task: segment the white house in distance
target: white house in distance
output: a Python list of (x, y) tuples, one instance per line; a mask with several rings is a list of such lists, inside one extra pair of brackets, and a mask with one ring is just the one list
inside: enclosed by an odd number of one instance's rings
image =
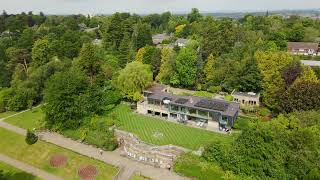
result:
[(310, 55), (315, 56), (320, 55), (320, 47), (319, 43), (309, 42), (288, 42), (288, 50), (291, 54), (298, 55)]
[(152, 40), (154, 45), (156, 45), (160, 44), (165, 40), (171, 39), (170, 38), (171, 36), (164, 33), (162, 34), (157, 34), (152, 36)]
[(187, 45), (188, 41), (187, 39), (179, 38), (178, 38), (175, 43), (175, 45), (181, 48), (181, 47), (185, 47)]
[(260, 94), (259, 93), (249, 92), (239, 92), (233, 91), (231, 95), (233, 96), (233, 101), (236, 102), (240, 103), (241, 105), (248, 106), (260, 106), (260, 100), (259, 102), (260, 96)]
[(320, 67), (320, 61), (310, 60), (301, 60), (301, 64), (312, 67)]

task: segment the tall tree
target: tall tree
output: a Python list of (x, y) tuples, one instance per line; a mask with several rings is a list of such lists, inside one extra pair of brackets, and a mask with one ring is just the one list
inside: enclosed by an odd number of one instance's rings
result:
[(190, 23), (194, 22), (195, 21), (199, 21), (201, 19), (202, 15), (200, 14), (198, 9), (196, 8), (192, 8), (191, 12), (187, 15), (187, 18)]
[(206, 81), (210, 81), (213, 80), (214, 76), (215, 62), (215, 60), (212, 54), (210, 54), (207, 59), (207, 61), (204, 67), (204, 70)]
[(122, 70), (120, 72), (116, 82), (118, 87), (121, 91), (123, 95), (127, 98), (131, 100), (136, 101), (140, 100), (141, 96), (141, 93), (144, 88), (148, 86), (152, 83), (152, 72), (149, 66), (139, 61), (135, 61), (126, 65), (126, 67)]
[(79, 58), (78, 56), (77, 66), (80, 67), (81, 70), (86, 73), (87, 76), (89, 76), (90, 80), (91, 83), (95, 82), (96, 77), (98, 74), (101, 68), (101, 62), (99, 58), (98, 58), (96, 54), (94, 45), (91, 43), (87, 43), (89, 44), (84, 44), (80, 51)]
[(132, 37), (133, 44), (135, 48), (135, 49), (139, 49), (147, 45), (152, 45), (153, 42), (152, 41), (151, 29), (149, 25), (145, 23), (139, 22), (135, 25), (134, 31)]
[(274, 109), (278, 108), (278, 96), (285, 91), (285, 83), (283, 78), (282, 77), (282, 72), (285, 67), (291, 63), (292, 63), (293, 59), (288, 53), (280, 52), (264, 52), (258, 51), (255, 55), (255, 57), (258, 63), (258, 67), (261, 72), (263, 78), (262, 81), (262, 86), (263, 90), (262, 94), (264, 103), (269, 107)]
[(32, 64), (34, 67), (38, 67), (45, 64), (50, 61), (50, 60), (52, 56), (51, 50), (50, 48), (48, 39), (38, 39), (34, 44), (32, 50)]
[(170, 82), (170, 78), (171, 76), (174, 72), (175, 54), (175, 52), (171, 49), (167, 48), (163, 48), (161, 51), (161, 64), (159, 73), (156, 78), (156, 80), (160, 82), (165, 84), (169, 84)]
[(123, 38), (120, 44), (119, 49), (119, 56), (118, 54), (119, 60), (119, 64), (121, 67), (125, 67), (125, 66), (129, 61), (130, 63), (130, 59), (131, 43), (131, 39), (129, 35), (129, 33), (125, 33)]
[(170, 82), (175, 85), (180, 85), (184, 87), (191, 87), (195, 84), (197, 72), (197, 52), (192, 49), (188, 48), (185, 48), (181, 49), (176, 59), (176, 63), (175, 64), (176, 68), (175, 73), (171, 78)]

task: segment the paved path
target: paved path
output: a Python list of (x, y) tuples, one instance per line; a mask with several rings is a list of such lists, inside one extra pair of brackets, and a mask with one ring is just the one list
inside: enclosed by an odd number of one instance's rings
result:
[(40, 169), (36, 168), (32, 166), (17, 160), (11, 158), (7, 156), (0, 154), (0, 161), (4, 162), (5, 163), (15, 167), (31, 174), (45, 180), (61, 180), (63, 179), (59, 177), (46, 172)]
[[(118, 167), (122, 167), (123, 172), (121, 172), (118, 179), (121, 180), (128, 180), (133, 172), (139, 172), (143, 175), (151, 178), (155, 180), (184, 180), (189, 178), (182, 177), (171, 171), (164, 169), (157, 168), (134, 161), (124, 157), (120, 156), (120, 152), (117, 150), (112, 152), (104, 151), (102, 155), (99, 153), (99, 149), (95, 147), (78, 142), (68, 138), (66, 138), (61, 135), (57, 133), (49, 132), (39, 132), (39, 138), (45, 141), (73, 151), (78, 153), (113, 165)], [(0, 120), (0, 127), (4, 128), (22, 135), (26, 135), (26, 130), (12, 125), (7, 123)]]

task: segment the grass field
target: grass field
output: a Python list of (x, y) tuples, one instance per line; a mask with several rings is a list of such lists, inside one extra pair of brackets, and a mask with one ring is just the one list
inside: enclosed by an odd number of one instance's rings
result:
[(38, 123), (44, 116), (44, 115), (40, 107), (36, 108), (35, 108), (30, 111), (25, 112), (9, 118), (4, 120), (4, 121), (16, 126), (26, 129), (32, 129), (37, 127)]
[[(25, 137), (6, 130), (1, 128), (0, 129), (0, 135), (1, 139), (0, 144), (0, 153), (1, 153), (10, 157), (26, 163), (61, 177), (65, 179), (80, 179), (77, 174), (78, 168), (85, 165), (93, 165), (97, 168), (99, 173), (96, 179), (101, 180), (112, 179), (119, 170), (115, 167), (107, 164), (76, 153), (43, 141), (39, 141), (35, 144), (30, 146), (25, 143)], [(65, 155), (68, 159), (67, 166), (59, 168), (54, 168), (49, 165), (50, 158), (56, 154), (61, 154)]]
[[(141, 115), (133, 113), (128, 105), (121, 104), (114, 109), (112, 113), (115, 113), (117, 118), (120, 122), (120, 129), (130, 132), (134, 133), (144, 141), (150, 143), (160, 145), (164, 145), (171, 144), (195, 150), (206, 143), (214, 140), (227, 142), (232, 142), (236, 135), (226, 135), (208, 131), (174, 123), (159, 119)], [(163, 136), (154, 136), (157, 134), (161, 134)]]
[[(144, 141), (150, 143), (158, 145), (164, 145), (171, 144), (195, 150), (206, 143), (215, 140), (219, 141), (223, 141), (227, 143), (233, 141), (236, 135), (226, 135), (195, 128), (184, 126), (186, 125), (177, 124), (159, 119), (141, 115), (132, 112), (132, 111), (128, 105), (121, 104), (116, 107), (110, 114), (115, 113), (117, 118), (120, 122), (120, 129), (136, 134), (140, 138)], [(41, 108), (37, 108), (32, 110), (4, 120), (11, 124), (27, 129), (27, 128), (31, 129), (37, 126), (38, 121), (43, 118), (44, 114), (42, 113)], [(155, 136), (155, 134), (160, 134), (163, 136)]]
[(17, 113), (12, 111), (8, 111), (6, 112), (0, 113), (0, 118), (4, 118), (14, 114)]
[(40, 180), (40, 178), (36, 177), (31, 174), (25, 172), (12, 166), (11, 166), (0, 161), (0, 179), (11, 180)]

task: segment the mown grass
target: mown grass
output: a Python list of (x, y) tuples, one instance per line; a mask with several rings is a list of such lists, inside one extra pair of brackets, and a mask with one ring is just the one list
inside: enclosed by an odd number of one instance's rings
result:
[[(0, 127), (0, 135), (1, 139), (0, 144), (0, 153), (6, 155), (10, 157), (26, 163), (43, 170), (61, 177), (65, 179), (80, 179), (77, 174), (78, 168), (85, 165), (93, 165), (97, 168), (99, 173), (96, 179), (106, 180), (107, 179), (111, 179), (115, 176), (118, 171), (116, 167), (112, 166), (100, 161), (78, 154), (74, 152), (57, 146), (46, 142), (40, 141), (33, 145), (27, 145), (25, 142), (25, 137), (4, 129)], [(56, 154), (62, 154), (68, 157), (68, 161), (65, 167), (58, 168), (54, 168), (49, 165), (50, 158)]]
[(16, 113), (18, 112), (11, 111), (8, 111), (0, 113), (0, 119), (3, 118), (7, 117)]
[(14, 167), (10, 165), (4, 163), (0, 161), (0, 179), (11, 180), (40, 180), (40, 178), (39, 178), (21, 170)]
[[(217, 141), (222, 141), (226, 143), (231, 143), (234, 139), (236, 135), (227, 135), (213, 132), (196, 128), (189, 127), (185, 125), (178, 124), (160, 119), (133, 113), (128, 105), (121, 104), (114, 109), (111, 113), (111, 116), (115, 116), (119, 122), (120, 126), (119, 128), (125, 131), (132, 132), (144, 141), (150, 143), (158, 145), (164, 145), (171, 144), (184, 147), (190, 149), (195, 150), (207, 143), (214, 140)], [(154, 136), (157, 134), (161, 134), (163, 136)]]
[(44, 118), (44, 114), (39, 106), (29, 111), (24, 112), (15, 116), (10, 117), (4, 120), (4, 121), (16, 126), (26, 129), (30, 129), (37, 128), (39, 122)]

